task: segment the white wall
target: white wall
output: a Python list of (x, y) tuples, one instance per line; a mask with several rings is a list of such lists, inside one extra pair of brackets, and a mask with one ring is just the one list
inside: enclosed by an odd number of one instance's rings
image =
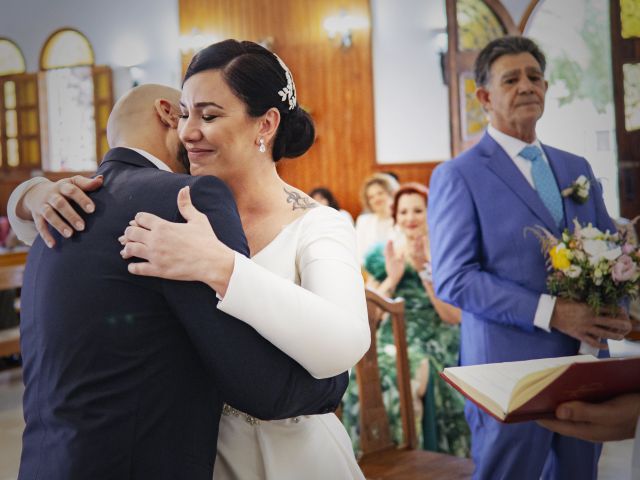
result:
[(68, 27), (74, 28), (86, 35), (94, 48), (96, 64), (111, 66), (114, 70), (115, 89), (116, 99), (131, 86), (129, 70), (122, 65), (138, 63), (143, 72), (142, 83), (160, 83), (180, 87), (180, 61), (178, 47), (178, 0), (0, 0), (0, 36), (7, 37), (18, 44), (26, 58), (28, 72), (36, 72), (39, 68), (40, 52), (48, 36), (59, 28)]
[(443, 0), (371, 0), (376, 151), (378, 163), (395, 163), (444, 160), (450, 156), (449, 112), (448, 107), (448, 88), (443, 84), (436, 39), (436, 34), (446, 31), (446, 18)]

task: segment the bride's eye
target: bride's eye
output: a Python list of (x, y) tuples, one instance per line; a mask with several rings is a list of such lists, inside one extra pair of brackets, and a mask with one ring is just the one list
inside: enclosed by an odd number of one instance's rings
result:
[(215, 115), (202, 115), (202, 117), (201, 117), (205, 122), (209, 122), (212, 121), (218, 117)]

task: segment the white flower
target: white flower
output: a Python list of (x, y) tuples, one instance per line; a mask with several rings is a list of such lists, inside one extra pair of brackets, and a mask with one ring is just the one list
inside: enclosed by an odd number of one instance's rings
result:
[(603, 232), (596, 228), (591, 225), (593, 224), (589, 224), (585, 227), (581, 228), (579, 233), (581, 238), (584, 239), (595, 239), (603, 236)]
[(576, 265), (571, 265), (569, 268), (564, 270), (565, 275), (566, 275), (570, 278), (578, 278), (582, 272), (582, 268)]
[(597, 239), (590, 239), (588, 240), (583, 240), (583, 250), (588, 255), (590, 264), (595, 265), (599, 263), (603, 259), (614, 261), (622, 254), (621, 248), (603, 240)]

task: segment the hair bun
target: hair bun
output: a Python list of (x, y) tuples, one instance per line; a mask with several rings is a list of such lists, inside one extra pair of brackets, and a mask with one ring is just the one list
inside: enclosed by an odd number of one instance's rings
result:
[(305, 110), (298, 106), (291, 111), (284, 114), (282, 117), (280, 128), (274, 143), (273, 152), (273, 157), (277, 162), (281, 157), (292, 158), (299, 157), (308, 151), (315, 141), (315, 126), (312, 118)]

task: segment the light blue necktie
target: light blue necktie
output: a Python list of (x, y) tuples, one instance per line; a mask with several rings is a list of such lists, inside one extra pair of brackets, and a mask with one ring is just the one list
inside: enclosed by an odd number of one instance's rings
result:
[(532, 168), (531, 172), (534, 184), (540, 198), (551, 214), (557, 226), (561, 228), (564, 218), (562, 198), (554, 176), (550, 167), (543, 157), (541, 149), (537, 146), (529, 145), (520, 152), (520, 156), (532, 162)]

